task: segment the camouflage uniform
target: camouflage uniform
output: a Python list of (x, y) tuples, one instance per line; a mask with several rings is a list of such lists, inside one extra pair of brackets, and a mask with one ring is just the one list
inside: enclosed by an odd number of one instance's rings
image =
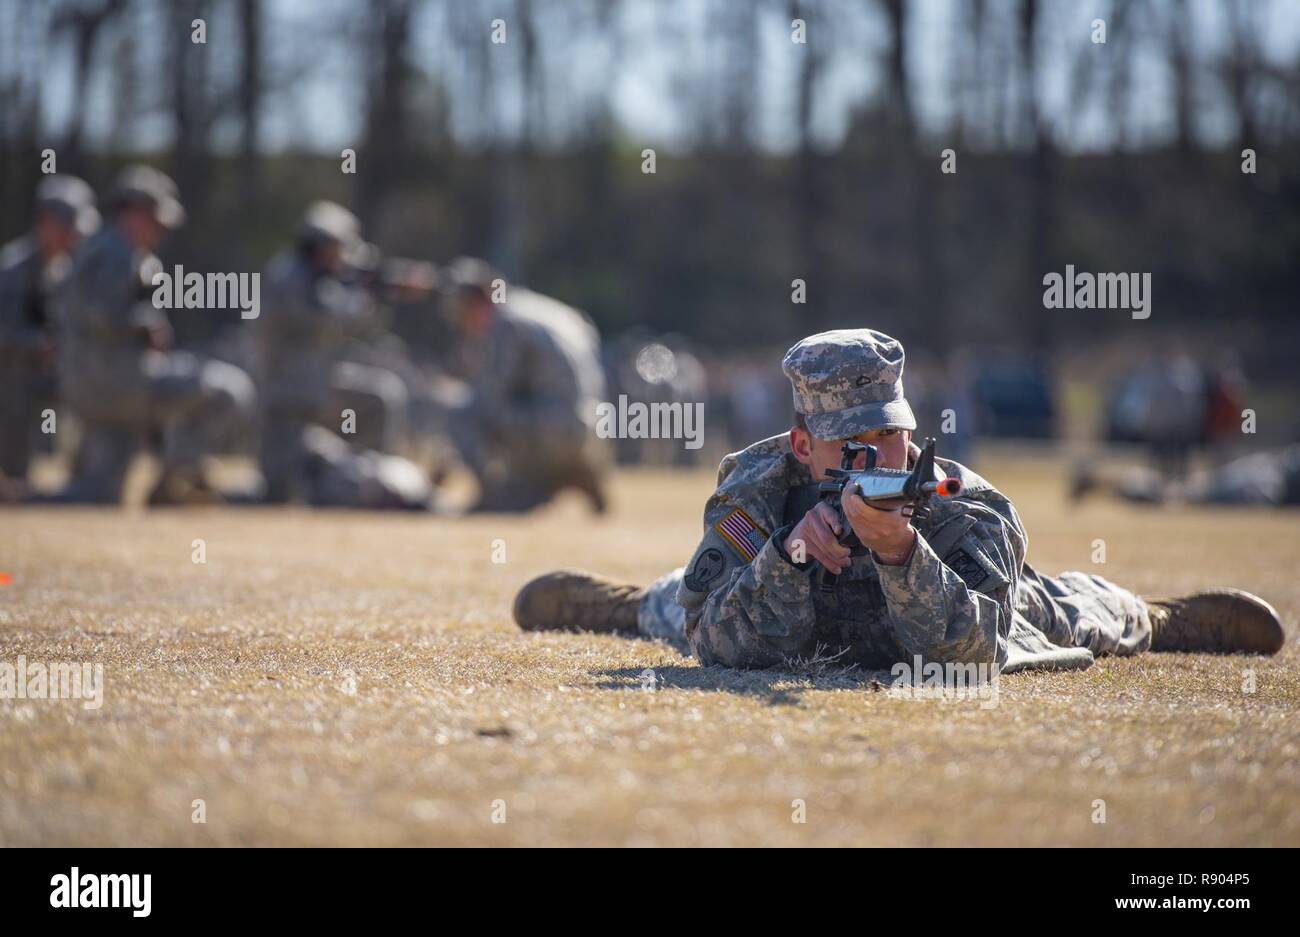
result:
[(1194, 472), (1183, 482), (1171, 482), (1161, 473), (1150, 469), (1136, 468), (1123, 474), (1116, 486), (1116, 493), (1127, 500), (1143, 503), (1183, 502), (1196, 504), (1281, 506), (1300, 504), (1300, 444), (1293, 444), (1280, 450), (1249, 454), (1213, 468)]
[(582, 313), (558, 301), (513, 285), (507, 303), (498, 307), (488, 340), (488, 355), (474, 382), (471, 401), (453, 415), (452, 433), (464, 460), (480, 481), (480, 510), (522, 511), (540, 505), (569, 484), (589, 491), (599, 487), (604, 449), (593, 434), (597, 406), (606, 392), (597, 329)]
[[(30, 463), (32, 435), (42, 409), (54, 407), (56, 384), (54, 361), (57, 333), (53, 312), (53, 296), (71, 269), (71, 258), (66, 254), (45, 260), (34, 233), (21, 238), (0, 249), (0, 473), (16, 479), (25, 478)], [(37, 211), (80, 237), (93, 234), (100, 224), (93, 193), (85, 182), (75, 177), (55, 175), (43, 181), (37, 191)]]
[(313, 239), (332, 239), (348, 251), (360, 245), (359, 224), (348, 211), (332, 203), (318, 203), (309, 208), (300, 233), (304, 243), (275, 257), (268, 268), (262, 313), (255, 325), (262, 412), (260, 460), (271, 500), (310, 499), (304, 467), (312, 456), (303, 434), (313, 424), (340, 430), (345, 408), (355, 412), (356, 436), (349, 439), (359, 448), (395, 452), (403, 446), (406, 436), (408, 392), (401, 378), (386, 368), (344, 359), (348, 342), (373, 324), (375, 301), (369, 290), (315, 267), (308, 253)]
[[(238, 367), (185, 352), (150, 350), (141, 334), (150, 328), (168, 326), (166, 313), (152, 304), (152, 276), (163, 268), (152, 252), (134, 247), (120, 229), (111, 223), (77, 249), (72, 271), (57, 301), (63, 345), (59, 369), (61, 394), (84, 425), (83, 451), (64, 497), (75, 501), (114, 502), (120, 499), (127, 469), (138, 447), (162, 432), (164, 475), (176, 471), (198, 474), (207, 441), (213, 434), (228, 439), (252, 420), (255, 391), (250, 377)], [(171, 226), (179, 223), (172, 182), (156, 171), (139, 168), (125, 171), (118, 187), (119, 198), (149, 197)]]
[(0, 472), (20, 480), (26, 476), (31, 454), (31, 439), (37, 416), (54, 399), (54, 376), (51, 366), (39, 359), (53, 339), (53, 325), (49, 318), (49, 297), (58, 280), (66, 273), (66, 262), (46, 266), (32, 239), (26, 236), (0, 250), (0, 399)]
[(417, 465), (405, 458), (373, 451), (355, 451), (339, 436), (320, 426), (308, 426), (302, 430), (301, 442), (305, 454), (301, 483), (301, 494), (306, 503), (318, 507), (338, 507), (383, 510), (427, 511), (435, 508), (434, 492), (429, 478)]
[[(1027, 536), (1011, 502), (979, 476), (957, 463), (939, 459), (942, 470), (961, 479), (964, 488), (956, 498), (938, 499), (929, 514), (915, 521), (916, 543), (906, 562), (896, 566), (879, 563), (861, 546), (839, 577), (823, 574), (817, 562), (795, 564), (782, 546), (792, 527), (818, 500), (809, 468), (794, 458), (786, 436), (775, 436), (722, 460), (717, 489), (704, 508), (704, 538), (687, 566), (653, 583), (639, 609), (638, 628), (649, 636), (684, 639), (702, 663), (761, 668), (826, 652), (867, 669), (886, 669), (919, 656), (927, 662), (996, 663), (1006, 669), (1027, 665), (1085, 667), (1095, 654), (1134, 654), (1150, 647), (1152, 629), (1143, 599), (1098, 577), (1074, 571), (1047, 578), (1025, 564)], [(841, 330), (807, 338), (788, 352), (784, 365), (795, 386), (795, 403), (814, 435), (824, 439), (846, 439), (882, 425), (913, 429), (915, 421), (902, 396), (903, 349), (893, 339), (868, 330)], [(676, 615), (665, 600), (673, 592), (682, 612)]]

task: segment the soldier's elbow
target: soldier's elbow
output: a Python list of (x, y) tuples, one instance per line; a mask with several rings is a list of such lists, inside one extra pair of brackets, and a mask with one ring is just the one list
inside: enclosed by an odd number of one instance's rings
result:
[(998, 660), (998, 650), (996, 638), (987, 641), (984, 635), (971, 635), (965, 640), (939, 642), (919, 652), (923, 658), (943, 664), (959, 664), (992, 665)]
[(695, 631), (691, 638), (690, 647), (702, 666), (720, 666), (735, 669), (755, 669), (769, 665), (765, 662), (759, 662), (750, 654), (746, 653), (739, 643), (725, 636), (712, 633), (711, 629), (701, 627)]
[(916, 656), (941, 664), (992, 664), (998, 655), (996, 639), (990, 641), (981, 633), (969, 633), (964, 635), (948, 633), (942, 635), (927, 633), (920, 629), (900, 629), (897, 635), (903, 648), (910, 657)]

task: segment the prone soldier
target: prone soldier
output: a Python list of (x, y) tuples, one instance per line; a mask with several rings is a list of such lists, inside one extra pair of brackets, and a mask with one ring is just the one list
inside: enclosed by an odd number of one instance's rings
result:
[(1147, 467), (1116, 468), (1112, 466), (1082, 464), (1075, 467), (1070, 493), (1075, 503), (1091, 492), (1110, 492), (1125, 500), (1139, 504), (1258, 505), (1282, 507), (1300, 504), (1300, 442), (1279, 449), (1244, 455), (1223, 464), (1192, 471), (1185, 479), (1170, 479), (1157, 470)]
[(1146, 599), (1094, 575), (1071, 571), (1049, 578), (1025, 563), (1027, 536), (1011, 501), (984, 479), (954, 461), (936, 459), (936, 474), (959, 481), (959, 493), (938, 500), (923, 518), (873, 506), (847, 490), (840, 502), (856, 543), (849, 545), (838, 514), (819, 498), (819, 486), (839, 463), (844, 442), (874, 445), (880, 467), (913, 470), (920, 454), (910, 437), (916, 421), (902, 391), (903, 348), (897, 341), (870, 329), (825, 332), (802, 340), (787, 352), (782, 366), (793, 387), (795, 425), (788, 433), (764, 440), (722, 460), (717, 489), (704, 508), (704, 536), (689, 564), (642, 589), (576, 571), (547, 574), (526, 585), (515, 600), (515, 619), (524, 630), (570, 629), (640, 634), (685, 644), (703, 664), (758, 669), (829, 654), (841, 662), (877, 671), (920, 657), (926, 662), (991, 665), (1002, 669), (1087, 667), (1098, 654), (1132, 655), (1147, 650), (1276, 653), (1288, 635), (1272, 606), (1251, 594), (1226, 588), (1174, 599)]

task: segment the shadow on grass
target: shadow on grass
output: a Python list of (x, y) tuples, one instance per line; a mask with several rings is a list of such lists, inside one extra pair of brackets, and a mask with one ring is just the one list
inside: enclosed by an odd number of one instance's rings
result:
[(657, 666), (652, 668), (618, 668), (591, 671), (593, 677), (605, 678), (595, 686), (600, 689), (628, 691), (639, 690), (693, 689), (757, 697), (766, 700), (769, 706), (800, 705), (802, 694), (808, 691), (843, 689), (876, 692), (888, 689), (890, 677), (888, 672), (865, 671), (854, 668), (830, 667), (799, 669), (739, 670), (723, 667)]

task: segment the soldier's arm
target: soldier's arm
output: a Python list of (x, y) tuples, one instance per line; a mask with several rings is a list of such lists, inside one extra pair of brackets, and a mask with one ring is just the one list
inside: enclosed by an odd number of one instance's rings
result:
[(324, 329), (334, 329), (339, 336), (358, 335), (372, 325), (376, 308), (372, 295), (362, 287), (327, 275), (311, 281), (309, 288), (304, 289), (297, 280), (280, 290), (282, 309), (277, 311), (287, 329), (305, 334), (315, 334)]
[(334, 283), (340, 290), (339, 294), (330, 296), (330, 308), (343, 331), (349, 336), (357, 336), (374, 327), (378, 312), (378, 305), (373, 294), (368, 289), (352, 284), (343, 285)]
[(769, 536), (758, 527), (756, 534), (744, 535), (749, 515), (735, 515), (735, 508), (711, 500), (706, 510), (706, 534), (687, 568), (677, 601), (685, 608), (687, 641), (702, 664), (745, 668), (772, 667), (801, 652), (811, 636), (816, 622), (810, 592), (810, 563), (795, 565), (781, 547), (786, 528)]
[(0, 351), (23, 355), (43, 347), (48, 340), (46, 330), (31, 323), (28, 317), (28, 301), (31, 289), (36, 289), (39, 260), (28, 240), (24, 239), (0, 250)]
[(282, 258), (275, 260), (267, 271), (263, 305), (264, 312), (255, 323), (264, 352), (271, 357), (316, 349), (318, 353), (361, 328), (360, 324), (370, 321), (362, 293), (330, 277), (310, 279)]
[(950, 507), (951, 515), (931, 528), (928, 537), (918, 534), (910, 555), (899, 565), (876, 564), (895, 634), (906, 651), (936, 662), (1005, 663), (1014, 591), (1024, 559), (1026, 544), (1023, 528), (1009, 502), (1000, 503), (996, 509), (980, 503), (959, 501)]
[(508, 436), (515, 432), (525, 432), (531, 428), (532, 418), (528, 411), (511, 398), (520, 371), (524, 366), (525, 347), (523, 338), (515, 328), (498, 327), (490, 337), (489, 353), (473, 383), (475, 408), (481, 420), (495, 435)]
[(22, 311), (22, 293), (17, 272), (13, 270), (0, 270), (0, 350), (18, 348), (23, 344), (24, 326)]
[(65, 287), (67, 306), (76, 310), (76, 316), (82, 327), (107, 339), (118, 340), (134, 338), (152, 325), (166, 325), (165, 312), (152, 306), (150, 286), (142, 277), (151, 276), (150, 268), (134, 269), (130, 252), (111, 252), (105, 251), (88, 258), (86, 267)]

